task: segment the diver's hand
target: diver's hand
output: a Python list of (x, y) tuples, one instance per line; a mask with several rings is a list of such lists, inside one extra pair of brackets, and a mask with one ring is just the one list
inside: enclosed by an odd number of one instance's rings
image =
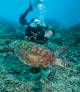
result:
[(33, 8), (31, 4), (29, 7), (30, 12), (31, 11), (33, 11)]

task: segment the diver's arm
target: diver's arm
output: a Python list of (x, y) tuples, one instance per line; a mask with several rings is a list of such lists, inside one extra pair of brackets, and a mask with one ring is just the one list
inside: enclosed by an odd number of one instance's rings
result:
[(26, 18), (29, 12), (33, 10), (32, 3), (31, 5), (31, 0), (29, 0), (30, 5), (28, 9), (26, 9), (26, 11), (22, 14), (20, 16), (19, 21), (21, 25), (28, 25), (31, 24), (27, 22)]

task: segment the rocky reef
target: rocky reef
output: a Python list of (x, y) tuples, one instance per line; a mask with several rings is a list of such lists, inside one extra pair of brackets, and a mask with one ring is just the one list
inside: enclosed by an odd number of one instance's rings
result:
[[(64, 47), (65, 46), (69, 48), (67, 49), (66, 50), (66, 51), (58, 56), (59, 57), (64, 61), (68, 61), (69, 62), (69, 66), (64, 68), (57, 66), (52, 65), (52, 66), (44, 68), (39, 69), (39, 71), (38, 72), (32, 71), (32, 68), (26, 65), (17, 58), (15, 54), (11, 52), (9, 53), (0, 53), (0, 92), (80, 92), (80, 25), (78, 24), (79, 25), (75, 25), (67, 29), (60, 29), (57, 31), (56, 29), (56, 33), (54, 37), (48, 40), (48, 42), (43, 45), (49, 48), (49, 49), (53, 51), (57, 54), (59, 53), (60, 48)], [(0, 48), (2, 48), (8, 45), (12, 42), (19, 39), (23, 39), (24, 33), (25, 28), (19, 25), (17, 26), (14, 25), (14, 23), (6, 23), (4, 19), (4, 22), (0, 21)], [(23, 33), (22, 31), (23, 29)]]

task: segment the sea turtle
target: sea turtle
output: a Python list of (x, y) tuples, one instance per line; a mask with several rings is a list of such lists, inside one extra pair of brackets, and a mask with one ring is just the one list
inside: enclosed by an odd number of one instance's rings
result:
[(14, 51), (18, 58), (26, 64), (33, 67), (45, 67), (51, 64), (60, 65), (61, 66), (65, 66), (66, 64), (66, 63), (61, 61), (61, 60), (56, 58), (55, 54), (46, 47), (42, 45), (36, 43), (30, 42), (26, 40), (19, 40), (17, 41), (16, 41), (12, 43), (8, 46), (0, 50), (0, 52), (7, 52)]

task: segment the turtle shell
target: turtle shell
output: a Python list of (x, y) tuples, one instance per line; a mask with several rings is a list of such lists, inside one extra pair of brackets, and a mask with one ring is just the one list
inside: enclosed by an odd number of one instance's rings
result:
[(49, 65), (50, 63), (51, 65), (52, 60), (53, 62), (54, 57), (53, 53), (47, 48), (42, 45), (39, 45), (39, 44), (27, 41), (17, 41), (11, 46), (14, 47), (14, 51), (19, 58), (21, 60), (26, 64), (33, 67), (40, 67), (44, 66), (44, 67)]

